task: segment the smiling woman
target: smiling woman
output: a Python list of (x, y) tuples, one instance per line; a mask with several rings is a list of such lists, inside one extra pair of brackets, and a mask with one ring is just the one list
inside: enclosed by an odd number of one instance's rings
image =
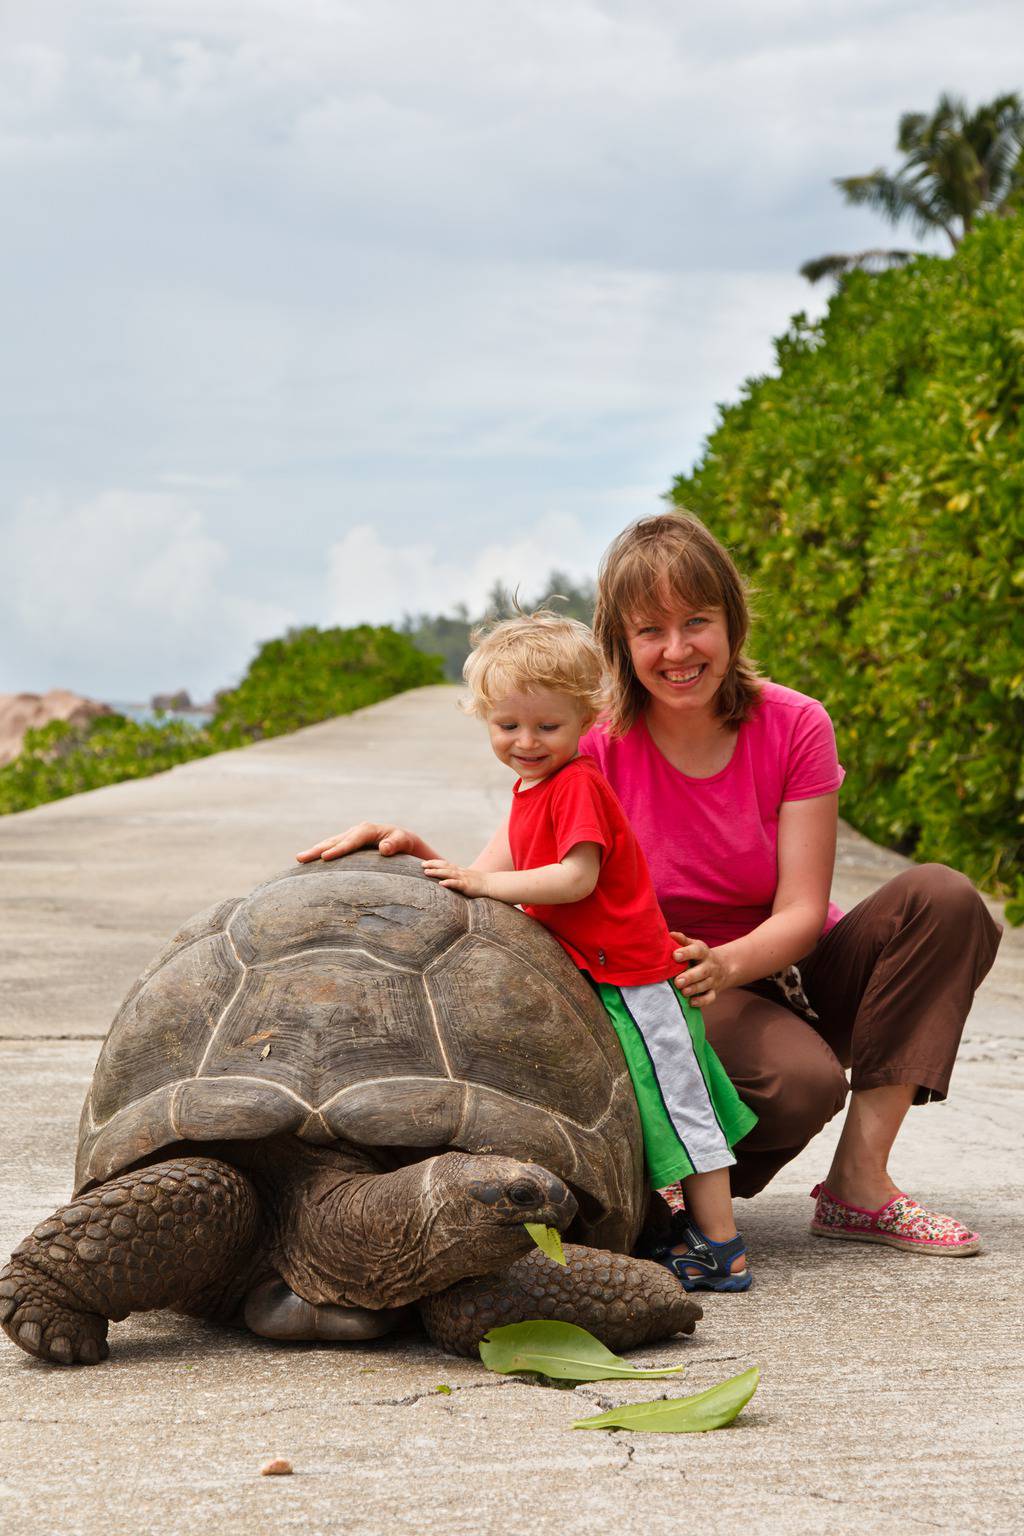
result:
[(819, 702), (759, 676), (742, 651), (750, 623), (742, 580), (728, 554), (700, 521), (681, 511), (636, 522), (614, 541), (602, 565), (594, 624), (615, 684), (609, 715), (580, 742), (615, 788), (646, 856), (662, 911), (677, 935), (681, 991), (703, 1010), (708, 1038), (759, 1123), (739, 1144), (731, 1181), (736, 1194), (755, 1195), (843, 1105), (850, 1067), (853, 1093), (844, 1130), (819, 1197), (811, 1230), (936, 1254), (973, 1254), (980, 1240), (957, 1221), (923, 1212), (897, 1189), (886, 1171), (889, 1152), (909, 1105), (945, 1098), (963, 1024), (974, 992), (993, 961), (1000, 933), (967, 878), (938, 864), (910, 868), (845, 915), (829, 901), (841, 778), (831, 721)]
[(728, 554), (696, 519), (689, 519), (689, 537), (676, 537), (670, 562), (645, 540), (628, 541), (622, 534), (605, 557), (605, 577), (613, 584), (595, 615), (595, 629), (611, 672), (613, 683), (607, 724), (613, 735), (625, 734), (656, 700), (666, 705), (686, 698), (693, 711), (707, 712), (727, 730), (744, 722), (760, 693), (756, 669), (743, 652), (751, 623), (743, 585)]

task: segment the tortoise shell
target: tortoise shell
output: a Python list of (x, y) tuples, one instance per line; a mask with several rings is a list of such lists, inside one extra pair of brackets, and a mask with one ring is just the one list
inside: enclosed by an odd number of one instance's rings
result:
[(635, 1100), (620, 1047), (597, 996), (548, 932), (513, 907), (486, 899), (469, 900), (424, 877), (417, 859), (369, 852), (292, 868), (258, 886), (248, 897), (223, 902), (190, 920), (132, 987), (115, 1018), (100, 1054), (80, 1122), (76, 1195), (174, 1144), (260, 1138), (286, 1133), (324, 1145), (339, 1139), (366, 1149), (386, 1168), (450, 1149), (498, 1153), (540, 1163), (570, 1184), (581, 1206), (571, 1237), (617, 1250), (631, 1247), (643, 1215), (643, 1153)]

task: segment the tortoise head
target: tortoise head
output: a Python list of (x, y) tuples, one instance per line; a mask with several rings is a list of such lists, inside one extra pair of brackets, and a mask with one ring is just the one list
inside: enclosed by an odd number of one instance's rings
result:
[(494, 1272), (529, 1251), (533, 1241), (525, 1230), (525, 1223), (536, 1223), (566, 1231), (577, 1213), (577, 1201), (565, 1182), (542, 1166), (497, 1155), (450, 1153), (433, 1159), (430, 1178), (433, 1214), (424, 1248), (424, 1276), (429, 1275), (428, 1292), (432, 1292), (470, 1276)]
[(489, 1155), (457, 1155), (459, 1164), (450, 1170), (454, 1184), (461, 1187), (462, 1195), (467, 1204), (467, 1217), (475, 1225), (498, 1229), (519, 1227), (527, 1222), (538, 1223), (566, 1230), (576, 1214), (577, 1202), (566, 1184), (558, 1177), (539, 1165), (518, 1162), (513, 1159)]

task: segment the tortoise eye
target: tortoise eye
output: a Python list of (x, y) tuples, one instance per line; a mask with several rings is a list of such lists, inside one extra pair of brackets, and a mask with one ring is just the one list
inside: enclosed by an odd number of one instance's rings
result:
[(526, 1181), (518, 1181), (509, 1187), (509, 1196), (516, 1205), (529, 1206), (538, 1203), (540, 1198), (540, 1192), (534, 1183)]

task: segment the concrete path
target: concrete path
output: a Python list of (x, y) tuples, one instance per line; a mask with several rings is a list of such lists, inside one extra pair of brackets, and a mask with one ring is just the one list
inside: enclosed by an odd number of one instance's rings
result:
[[(650, 1386), (589, 1386), (563, 1393), (491, 1376), (478, 1364), (445, 1357), (424, 1341), (354, 1347), (283, 1347), (157, 1314), (112, 1326), (110, 1362), (95, 1369), (57, 1370), (0, 1344), (0, 1529), (8, 1536), (151, 1536), (419, 1532), (448, 1536), (602, 1532), (889, 1533), (896, 1529), (1009, 1533), (1023, 1529), (1019, 1434), (1024, 1373), (1019, 1279), (1024, 1066), (1024, 931), (1010, 932), (970, 1019), (949, 1102), (912, 1112), (893, 1164), (903, 1187), (974, 1224), (987, 1238), (983, 1255), (959, 1262), (928, 1261), (865, 1245), (825, 1244), (807, 1235), (808, 1191), (827, 1166), (836, 1132), (831, 1127), (755, 1201), (740, 1208), (757, 1282), (747, 1296), (710, 1298), (696, 1336), (641, 1355), (638, 1364), (687, 1362), (684, 1391), (696, 1391), (758, 1362), (763, 1385), (733, 1428), (701, 1437), (571, 1433), (571, 1419), (614, 1403), (658, 1395)], [(102, 1035), (133, 977), (187, 915), (287, 865), (296, 849), (367, 815), (407, 822), (455, 858), (470, 858), (506, 809), (510, 779), (490, 755), (478, 725), (457, 713), (454, 689), (433, 687), (273, 741), (0, 820), (0, 1061), (6, 1109), (0, 1119), (0, 1255), (69, 1195), (78, 1114)], [(837, 864), (836, 899), (848, 907), (907, 862), (844, 830)], [(276, 1453), (294, 1462), (292, 1478), (261, 1479), (260, 1463)]]

